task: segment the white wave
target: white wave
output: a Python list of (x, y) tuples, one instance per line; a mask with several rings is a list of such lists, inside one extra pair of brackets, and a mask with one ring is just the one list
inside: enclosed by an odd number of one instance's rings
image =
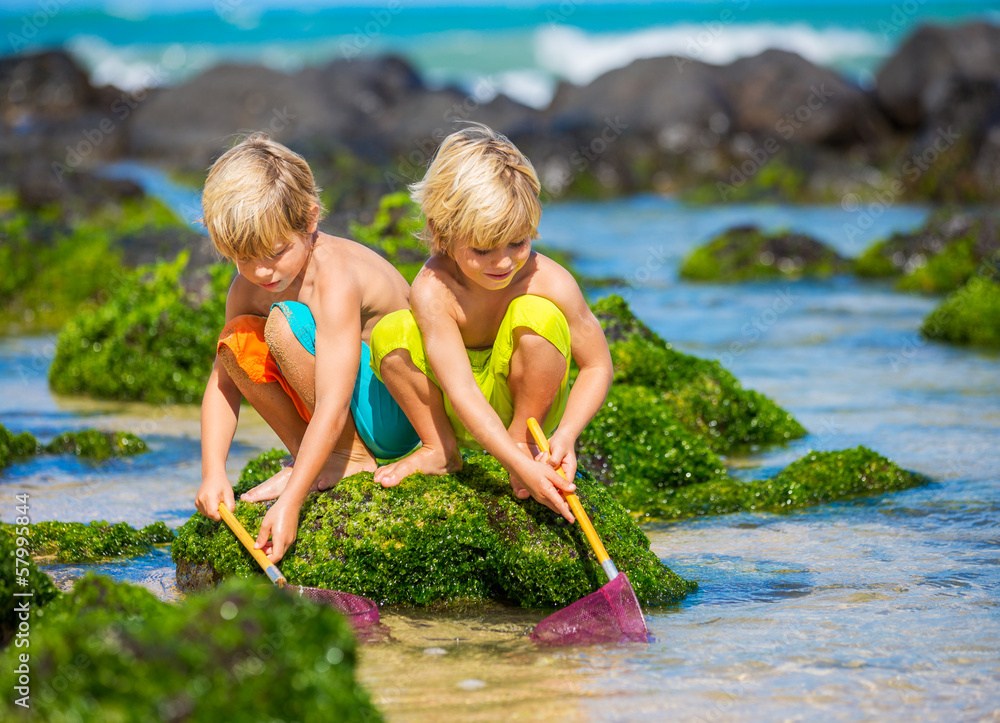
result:
[(512, 99), (528, 106), (538, 109), (542, 109), (548, 106), (553, 96), (556, 84), (556, 80), (551, 74), (535, 70), (523, 69), (504, 72), (497, 75), (498, 90)]
[(829, 66), (856, 59), (887, 56), (893, 47), (879, 35), (862, 31), (833, 28), (820, 30), (804, 24), (781, 25), (765, 23), (739, 24), (717, 21), (698, 24), (679, 24), (617, 34), (592, 34), (574, 27), (554, 25), (544, 26), (536, 31), (534, 41), (536, 62), (540, 67), (577, 84), (586, 84), (608, 71), (625, 66), (638, 59), (671, 55), (679, 55), (714, 64), (725, 64), (742, 57), (752, 56), (770, 48), (794, 52), (819, 65)]

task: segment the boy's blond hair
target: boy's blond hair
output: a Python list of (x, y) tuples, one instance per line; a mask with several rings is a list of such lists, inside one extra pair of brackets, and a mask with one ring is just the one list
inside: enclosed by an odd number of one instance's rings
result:
[(314, 218), (313, 205), (318, 206), (320, 219), (324, 211), (311, 169), (303, 158), (260, 131), (244, 138), (220, 157), (211, 167), (202, 194), (203, 221), (217, 250), (227, 258), (235, 260), (261, 259), (273, 256), (278, 245), (294, 233), (305, 234)]
[(427, 222), (420, 236), (429, 244), (432, 253), (452, 256), (456, 242), (465, 242), (474, 249), (489, 250), (504, 244), (538, 237), (537, 229), (541, 214), (540, 183), (532, 164), (506, 137), (481, 124), (471, 124), (444, 139), (423, 179), (410, 187), (413, 200), (420, 205)]

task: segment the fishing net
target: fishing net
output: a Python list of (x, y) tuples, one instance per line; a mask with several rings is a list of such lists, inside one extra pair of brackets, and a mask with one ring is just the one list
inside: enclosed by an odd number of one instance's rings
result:
[(649, 636), (638, 601), (625, 573), (621, 574), (598, 590), (544, 619), (535, 629), (531, 636), (535, 641), (548, 645), (579, 645), (601, 643), (636, 642), (649, 642)]

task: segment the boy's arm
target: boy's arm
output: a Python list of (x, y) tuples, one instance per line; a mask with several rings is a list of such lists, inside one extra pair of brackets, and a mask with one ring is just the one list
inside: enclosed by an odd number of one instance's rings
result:
[[(218, 503), (223, 500), (231, 511), (235, 509), (235, 502), (232, 487), (227, 477), (225, 467), (231, 445), (236, 432), (242, 395), (217, 356), (204, 393), (201, 410), (202, 481), (196, 496), (196, 507), (203, 515), (219, 521)], [(246, 286), (237, 274), (227, 296), (225, 321), (226, 325), (235, 317), (247, 312)]]
[(361, 355), (360, 288), (346, 281), (345, 286), (335, 290), (329, 286), (323, 288), (318, 284), (309, 303), (316, 322), (315, 387), (315, 408), (300, 445), (292, 473), (284, 490), (265, 516), (257, 538), (257, 548), (263, 548), (270, 536), (272, 542), (268, 557), (273, 562), (278, 562), (296, 538), (300, 509), (316, 478), (326, 463), (346, 425)]
[(553, 265), (551, 286), (546, 284), (553, 300), (566, 317), (570, 331), (572, 356), (578, 367), (579, 373), (569, 395), (565, 411), (556, 431), (550, 440), (549, 462), (555, 466), (561, 466), (568, 477), (573, 480), (576, 472), (575, 443), (580, 434), (603, 405), (612, 382), (613, 366), (606, 338), (600, 324), (588, 306), (578, 285), (569, 272), (554, 262), (548, 261)]
[(576, 486), (559, 476), (551, 466), (531, 459), (514, 443), (499, 417), (492, 408), (475, 381), (456, 319), (448, 309), (454, 309), (454, 299), (446, 286), (430, 274), (422, 275), (414, 283), (411, 293), (411, 307), (422, 336), (428, 361), (444, 393), (451, 402), (456, 413), (470, 434), (512, 474), (522, 481), (536, 500), (573, 521), (569, 507), (558, 489), (571, 493)]
[(225, 466), (237, 426), (242, 395), (217, 356), (202, 401), (201, 418), (202, 481), (195, 500), (198, 511), (215, 521), (221, 519), (218, 510), (219, 502), (224, 501), (230, 510), (234, 510), (235, 504), (233, 490), (227, 476)]

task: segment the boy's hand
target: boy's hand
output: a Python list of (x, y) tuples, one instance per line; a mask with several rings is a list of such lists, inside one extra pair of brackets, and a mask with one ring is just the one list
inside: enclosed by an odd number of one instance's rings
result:
[(231, 512), (235, 510), (235, 502), (233, 489), (224, 473), (218, 475), (205, 477), (197, 493), (195, 502), (197, 510), (204, 516), (217, 521), (222, 520), (218, 511), (219, 502), (224, 502)]
[(556, 432), (549, 440), (550, 450), (548, 454), (541, 452), (536, 460), (547, 463), (556, 469), (561, 467), (568, 480), (575, 480), (577, 468), (577, 460), (575, 452), (575, 439), (565, 440)]
[(279, 499), (268, 511), (262, 521), (259, 533), (255, 544), (255, 548), (264, 550), (269, 560), (273, 563), (280, 561), (284, 554), (296, 539), (300, 506), (288, 504)]
[(568, 504), (560, 491), (571, 492), (575, 491), (575, 484), (563, 478), (548, 464), (525, 458), (523, 462), (518, 462), (517, 469), (513, 471), (512, 478), (516, 477), (527, 488), (534, 499), (560, 514), (571, 523), (575, 521)]

